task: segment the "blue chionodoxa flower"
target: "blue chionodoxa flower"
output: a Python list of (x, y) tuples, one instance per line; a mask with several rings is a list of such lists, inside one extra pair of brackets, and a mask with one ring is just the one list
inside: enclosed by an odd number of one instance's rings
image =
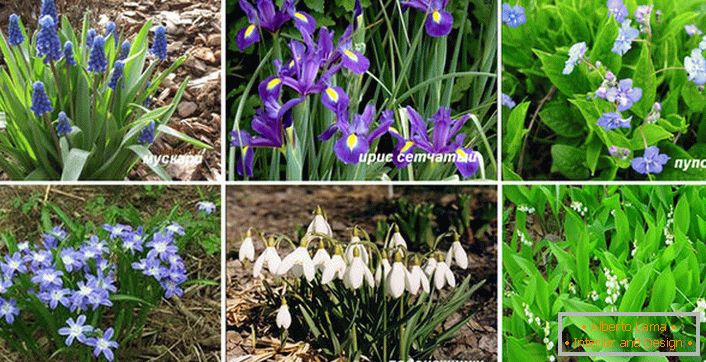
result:
[(138, 137), (138, 138), (137, 142), (143, 144), (151, 144), (154, 142), (155, 134), (155, 129), (156, 125), (155, 121), (151, 121), (145, 128), (143, 128)]
[(88, 346), (94, 347), (93, 354), (96, 358), (102, 354), (108, 361), (113, 361), (114, 357), (113, 349), (115, 349), (119, 347), (118, 343), (112, 340), (114, 333), (113, 328), (109, 328), (99, 337), (95, 337), (87, 338), (84, 343)]
[(607, 5), (609, 13), (612, 16), (620, 23), (623, 23), (628, 14), (628, 9), (624, 4), (622, 0), (607, 0)]
[(9, 16), (8, 35), (8, 42), (10, 46), (14, 46), (19, 45), (23, 43), (25, 38), (20, 28), (19, 18), (16, 14), (12, 14)]
[(565, 66), (562, 72), (565, 75), (571, 74), (576, 66), (584, 57), (587, 50), (586, 42), (580, 42), (580, 43), (573, 44), (568, 53), (569, 57), (565, 62)]
[(636, 157), (631, 162), (631, 167), (637, 172), (641, 174), (658, 174), (663, 171), (663, 167), (671, 158), (665, 154), (661, 154), (659, 148), (655, 146), (650, 146), (645, 149), (643, 157)]
[(519, 5), (512, 6), (508, 3), (503, 3), (502, 8), (502, 22), (514, 28), (526, 23), (525, 9)]
[(73, 129), (69, 120), (65, 112), (60, 112), (58, 116), (56, 128), (56, 133), (58, 137), (63, 137), (61, 136), (67, 135), (71, 133)]
[(706, 82), (706, 60), (702, 54), (702, 50), (697, 48), (698, 49), (693, 49), (690, 56), (685, 57), (684, 61), (684, 65), (686, 70), (688, 74), (688, 79), (694, 83), (699, 86), (703, 86)]
[(512, 109), (516, 106), (516, 102), (508, 95), (504, 93), (502, 93), (501, 98), (501, 104), (506, 107), (510, 109)]
[(43, 83), (38, 81), (33, 84), (32, 103), (30, 108), (38, 119), (44, 114), (53, 112), (53, 108), (51, 103), (45, 90), (45, 87)]
[(337, 115), (337, 120), (333, 128), (330, 128), (318, 137), (321, 141), (326, 141), (332, 137), (335, 133), (340, 132), (342, 136), (334, 143), (334, 151), (337, 157), (343, 162), (347, 164), (357, 164), (360, 160), (360, 156), (368, 152), (372, 142), (386, 133), (394, 121), (393, 115), (391, 111), (383, 111), (378, 127), (371, 131), (372, 124), (375, 116), (375, 105), (368, 104), (361, 115), (355, 114), (352, 122), (349, 122), (347, 111)]
[(213, 202), (205, 201), (199, 201), (197, 204), (197, 209), (202, 212), (203, 212), (208, 215), (212, 214), (216, 210), (216, 206)]
[(16, 301), (13, 299), (5, 299), (0, 296), (0, 318), (4, 318), (6, 323), (13, 324), (15, 319), (20, 313), (20, 309), (16, 305)]
[(95, 73), (103, 73), (107, 70), (108, 62), (106, 58), (105, 51), (105, 39), (101, 36), (96, 36), (94, 39), (89, 56), (87, 71)]
[(624, 55), (630, 50), (632, 46), (632, 42), (639, 36), (640, 32), (639, 30), (630, 26), (632, 20), (628, 19), (623, 22), (618, 35), (613, 45), (612, 52), (620, 55)]
[(67, 41), (64, 45), (64, 51), (63, 49), (64, 58), (67, 64), (73, 66), (77, 64), (76, 60), (74, 56), (73, 48), (73, 44), (71, 41)]
[(51, 16), (44, 16), (39, 21), (40, 29), (37, 35), (36, 46), (36, 57), (44, 57), (44, 63), (47, 64), (51, 62), (60, 60), (62, 56), (62, 48), (61, 44), (54, 21)]
[(85, 344), (87, 339), (86, 334), (91, 332), (95, 329), (91, 326), (85, 324), (86, 320), (86, 315), (79, 315), (76, 320), (70, 318), (66, 320), (67, 327), (63, 327), (58, 330), (59, 335), (66, 336), (65, 344), (70, 347), (76, 338), (80, 342)]
[(598, 120), (598, 125), (603, 128), (607, 131), (618, 128), (631, 128), (631, 121), (632, 117), (628, 117), (627, 119), (623, 119), (621, 114), (617, 112), (605, 112)]
[[(273, 33), (278, 31), (286, 22), (292, 19), (292, 16), (299, 18), (300, 23), (313, 20), (311, 16), (303, 12), (295, 12), (293, 0), (285, 0), (279, 10), (276, 9), (273, 0), (256, 0), (256, 7), (246, 0), (239, 0), (239, 4), (249, 21), (248, 25), (240, 29), (236, 37), (236, 43), (239, 49), (242, 51), (260, 40), (259, 27)], [(316, 26), (314, 21), (313, 27)]]
[(606, 93), (606, 100), (613, 102), (617, 105), (618, 112), (622, 112), (631, 108), (633, 104), (639, 101), (642, 96), (642, 89), (637, 87), (633, 88), (633, 83), (632, 79), (623, 79), (618, 82), (618, 86), (616, 87), (609, 88)]
[(441, 37), (446, 36), (451, 32), (453, 24), (453, 16), (445, 10), (449, 0), (405, 0), (401, 2), (403, 8), (411, 7), (424, 12), (427, 14), (425, 25), (425, 30), (427, 34), (433, 37)]
[(168, 45), (166, 33), (166, 27), (159, 25), (154, 31), (154, 39), (152, 47), (150, 50), (150, 52), (162, 61), (166, 61), (168, 54)]

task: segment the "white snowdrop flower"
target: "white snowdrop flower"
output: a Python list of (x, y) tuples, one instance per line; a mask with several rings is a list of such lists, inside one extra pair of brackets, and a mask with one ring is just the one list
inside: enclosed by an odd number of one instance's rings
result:
[(342, 256), (342, 249), (340, 245), (336, 245), (335, 249), (334, 254), (325, 265), (323, 271), (321, 283), (326, 285), (335, 279), (343, 279), (347, 268), (346, 264)]
[(436, 270), (435, 268), (433, 279), (434, 277), (434, 284), (437, 290), (443, 289), (446, 284), (453, 288), (456, 284), (455, 278), (448, 265), (443, 259), (437, 261)]
[(350, 262), (352, 259), (354, 251), (357, 250), (360, 254), (361, 257), (367, 265), (369, 261), (369, 255), (367, 250), (363, 244), (361, 240), (357, 235), (357, 231), (354, 231), (354, 235), (352, 236), (350, 241), (345, 251), (345, 256), (346, 260)]
[(321, 207), (317, 206), (314, 218), (310, 224), (307, 229), (307, 235), (319, 234), (323, 234), (329, 236), (329, 237), (333, 235), (332, 230), (324, 215), (324, 213)]
[(424, 267), (424, 271), (428, 278), (431, 278), (436, 268), (437, 262), (435, 258), (431, 257), (427, 259), (427, 260)]
[(406, 273), (405, 286), (407, 290), (410, 294), (415, 295), (418, 293), (420, 286), (424, 293), (430, 293), (430, 288), (429, 281), (427, 277), (424, 273), (416, 259), (415, 262), (410, 271)]
[(263, 268), (267, 268), (271, 273), (277, 273), (281, 260), (274, 246), (275, 244), (274, 240), (271, 236), (267, 241), (267, 246), (263, 253), (258, 257), (254, 264), (253, 269), (253, 276), (256, 278), (261, 277)]
[(252, 238), (252, 233), (250, 229), (246, 233), (245, 239), (243, 240), (239, 249), (239, 259), (242, 263), (246, 260), (255, 261), (255, 250)]
[(323, 271), (325, 265), (331, 258), (326, 249), (324, 248), (322, 243), (320, 243), (320, 245), (318, 249), (313, 258), (313, 262), (317, 270), (322, 271)]
[(523, 212), (527, 214), (532, 214), (536, 211), (535, 210), (534, 208), (527, 205), (521, 204), (523, 205), (519, 205), (517, 209), (518, 211)]
[(371, 287), (375, 285), (373, 276), (368, 267), (357, 250), (357, 249), (353, 252), (353, 257), (348, 267), (345, 272), (343, 280), (346, 286), (351, 289), (357, 289), (361, 287), (364, 281)]
[(402, 261), (402, 257), (400, 253), (395, 255), (395, 260), (387, 277), (386, 281), (387, 291), (389, 295), (396, 299), (400, 297), (403, 293), (405, 289), (405, 282), (407, 271)]
[(286, 275), (289, 271), (294, 277), (298, 278), (304, 275), (307, 281), (311, 282), (314, 278), (315, 274), (315, 267), (313, 261), (310, 256), (305, 243), (304, 242), (299, 246), (293, 252), (285, 257), (280, 264), (278, 270), (277, 274), (281, 276)]
[(291, 317), (288, 306), (284, 299), (281, 306), (278, 310), (276, 317), (276, 324), (279, 328), (288, 329), (291, 324)]
[(456, 240), (452, 244), (447, 253), (446, 258), (446, 262), (450, 267), (454, 261), (460, 268), (465, 270), (468, 266), (468, 258), (466, 253), (461, 244), (459, 239), (459, 235), (456, 232), (455, 235)]
[(399, 229), (397, 225), (394, 226), (394, 231), (388, 243), (388, 244), (387, 248), (394, 249), (398, 247), (403, 247), (401, 248), (407, 249), (407, 244), (405, 240), (399, 231)]
[(386, 280), (391, 268), (386, 252), (383, 249), (381, 260), (377, 267), (374, 275), (375, 279), (376, 285), (381, 285), (383, 278)]

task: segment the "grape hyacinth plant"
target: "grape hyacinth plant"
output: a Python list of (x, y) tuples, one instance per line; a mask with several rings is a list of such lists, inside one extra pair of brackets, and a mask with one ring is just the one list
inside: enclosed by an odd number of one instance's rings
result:
[[(449, 325), (444, 322), (462, 307), (485, 281), (470, 286), (470, 275), (460, 280), (455, 271), (468, 268), (468, 257), (460, 241), (460, 234), (452, 230), (433, 239), (429, 250), (408, 249), (408, 244), (395, 224), (390, 225), (383, 240), (376, 241), (361, 228), (354, 226), (347, 240), (338, 239), (333, 233), (324, 210), (318, 206), (303, 238), (296, 242), (281, 234), (257, 235), (252, 229), (248, 230), (239, 247), (238, 256), (246, 268), (251, 268), (254, 278), (262, 278), (266, 300), (265, 313), (271, 313), (283, 341), (290, 335), (300, 338), (314, 338), (316, 345), (324, 355), (332, 358), (344, 356), (352, 360), (364, 359), (377, 360), (420, 358), (431, 355), (437, 347), (449, 340), (473, 315), (466, 315)], [(258, 235), (266, 249), (259, 255), (255, 253), (255, 239)], [(448, 250), (440, 250), (440, 245), (447, 240), (451, 241)]]
[(702, 131), (706, 106), (706, 63), (702, 41), (703, 15), (696, 3), (683, 2), (653, 3), (648, 1), (600, 0), (583, 1), (572, 6), (562, 1), (542, 0), (525, 7), (527, 23), (535, 26), (515, 30), (509, 25), (503, 28), (503, 44), (506, 75), (503, 80), (503, 92), (519, 101), (512, 111), (504, 113), (503, 169), (504, 179), (595, 179), (702, 180), (706, 178), (706, 170), (699, 164), (706, 142)]
[[(166, 223), (153, 230), (121, 224), (108, 224), (88, 235), (89, 229), (75, 229), (84, 234), (71, 234), (61, 226), (55, 226), (34, 243), (26, 242), (18, 243), (10, 236), (3, 237), (7, 248), (0, 257), (0, 336), (14, 350), (29, 358), (41, 359), (50, 355), (67, 359), (87, 360), (91, 355), (97, 360), (113, 361), (117, 353), (142, 332), (148, 313), (158, 306), (161, 299), (179, 298), (183, 296), (187, 273), (181, 251), (186, 242), (178, 240), (183, 236), (180, 225)], [(35, 337), (41, 333), (48, 341), (40, 343)]]
[[(430, 0), (394, 1), (390, 4), (355, 1), (342, 8), (335, 5), (318, 7), (304, 1), (286, 0), (278, 7), (270, 0), (253, 2), (241, 0), (233, 20), (233, 57), (247, 60), (244, 65), (250, 72), (242, 77), (246, 82), (233, 85), (232, 129), (229, 133), (228, 179), (307, 180), (454, 180), (492, 177), (496, 172), (493, 132), (496, 108), (494, 24), (497, 11), (494, 4), (487, 4), (473, 21), (469, 21), (472, 5), (469, 0)], [(418, 122), (416, 116), (431, 120)], [(329, 14), (337, 20), (327, 21)]]
[[(126, 34), (113, 22), (108, 22), (103, 29), (93, 28), (88, 13), (84, 18), (82, 27), (75, 30), (66, 17), (59, 17), (53, 0), (43, 0), (37, 29), (33, 35), (17, 14), (10, 15), (7, 33), (0, 29), (0, 50), (4, 65), (0, 66), (0, 111), (7, 123), (0, 138), (0, 170), (13, 180), (124, 180), (138, 162), (154, 158), (149, 147), (160, 134), (167, 134), (201, 148), (210, 149), (208, 145), (173, 129), (167, 125), (184, 93), (188, 78), (180, 84), (170, 103), (160, 107), (150, 107), (148, 101), (158, 90), (163, 81), (186, 61), (186, 54), (169, 63), (167, 51), (168, 37), (164, 26), (154, 26), (150, 20), (135, 34)], [(171, 178), (157, 162), (145, 162), (157, 176), (166, 180)], [(138, 137), (148, 127), (153, 128), (150, 139)]]

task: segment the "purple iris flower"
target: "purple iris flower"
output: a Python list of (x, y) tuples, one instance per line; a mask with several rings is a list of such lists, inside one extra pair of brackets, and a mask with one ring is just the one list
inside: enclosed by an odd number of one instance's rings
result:
[(470, 148), (460, 147), (455, 150), (456, 158), (454, 163), (462, 177), (467, 178), (475, 174), (478, 170), (480, 166), (480, 153), (474, 151)]
[[(316, 49), (322, 62), (330, 65), (341, 59), (340, 65), (332, 66), (328, 73), (337, 72), (340, 66), (345, 68), (358, 75), (363, 74), (367, 71), (370, 65), (370, 61), (359, 51), (354, 48), (352, 42), (354, 27), (348, 26), (339, 39), (337, 47), (333, 44), (334, 31), (329, 31), (326, 27), (322, 27), (319, 31), (318, 43)], [(308, 36), (303, 34), (305, 40), (310, 48), (314, 46)]]
[(292, 108), (305, 100), (305, 97), (294, 98), (281, 105), (280, 98), (283, 81), (280, 77), (271, 76), (259, 84), (259, 94), (264, 107), (257, 110), (255, 115), (252, 121), (251, 126), (257, 134), (249, 140), (249, 146), (256, 147), (279, 148), (284, 145), (283, 130), (292, 125), (291, 112)]
[(67, 319), (66, 323), (68, 327), (59, 328), (58, 333), (63, 336), (68, 336), (64, 343), (68, 346), (71, 346), (75, 338), (80, 342), (85, 343), (86, 339), (85, 334), (92, 332), (94, 328), (89, 325), (85, 325), (86, 319), (86, 315), (79, 315), (75, 321), (71, 318)]
[[(238, 32), (236, 39), (236, 43), (240, 50), (242, 51), (260, 40), (260, 35), (257, 28), (259, 27), (271, 32), (277, 32), (286, 22), (290, 20), (295, 12), (294, 5), (292, 0), (285, 0), (281, 8), (277, 10), (272, 0), (256, 0), (256, 7), (251, 4), (248, 0), (240, 0), (239, 5), (248, 18), (249, 24)], [(303, 17), (308, 18), (306, 13), (299, 12)]]
[(639, 101), (642, 95), (642, 88), (633, 88), (633, 83), (632, 79), (624, 79), (619, 81), (618, 87), (613, 87), (607, 90), (606, 97), (608, 101), (616, 103), (618, 112), (622, 112), (631, 108), (633, 104)]
[(289, 87), (301, 95), (304, 96), (321, 92), (325, 87), (325, 82), (333, 73), (324, 74), (317, 80), (323, 62), (316, 46), (310, 38), (305, 36), (304, 38), (310, 43), (305, 45), (295, 40), (291, 41), (289, 46), (293, 57), (294, 66), (292, 75), (282, 75), (282, 82)]
[(655, 146), (646, 147), (643, 157), (637, 157), (632, 160), (631, 165), (635, 171), (641, 174), (660, 174), (663, 170), (663, 166), (669, 161), (670, 157), (665, 154), (661, 154), (659, 148)]
[(618, 128), (631, 128), (631, 121), (632, 117), (628, 117), (627, 119), (623, 119), (621, 114), (617, 112), (607, 112), (602, 115), (598, 120), (598, 125), (603, 128), (607, 131)]
[(607, 5), (609, 12), (619, 23), (623, 23), (624, 19), (628, 14), (628, 9), (624, 4), (622, 0), (607, 0)]
[(375, 115), (375, 105), (368, 104), (365, 108), (363, 113), (359, 115), (355, 115), (352, 122), (348, 121), (347, 113), (341, 113), (338, 118), (335, 128), (331, 128), (319, 137), (324, 141), (332, 137), (336, 131), (341, 131), (341, 138), (334, 144), (334, 150), (338, 158), (346, 164), (358, 164), (360, 156), (368, 152), (371, 143), (388, 131), (394, 120), (391, 110), (383, 112), (380, 123), (377, 128), (371, 131), (372, 122)]
[(236, 171), (241, 176), (245, 176), (252, 177), (253, 173), (254, 151), (250, 144), (252, 137), (245, 131), (231, 131), (231, 146), (236, 147), (240, 147), (240, 151), (236, 155)]
[(403, 7), (410, 7), (425, 12), (427, 15), (425, 26), (426, 33), (433, 37), (442, 37), (447, 35), (451, 32), (453, 24), (453, 16), (445, 10), (448, 0), (406, 0), (402, 2)]
[(13, 324), (15, 317), (19, 315), (20, 309), (16, 307), (16, 302), (14, 299), (10, 299), (6, 300), (0, 297), (0, 318), (4, 318), (8, 324)]
[(95, 337), (87, 338), (84, 343), (89, 346), (94, 347), (93, 355), (96, 357), (100, 356), (101, 354), (109, 361), (114, 361), (114, 352), (110, 349), (115, 349), (119, 346), (117, 342), (110, 340), (113, 338), (114, 332), (113, 328), (108, 328), (101, 337)]
[(342, 88), (337, 86), (328, 86), (321, 94), (321, 100), (323, 105), (337, 115), (348, 111), (349, 100), (348, 96)]

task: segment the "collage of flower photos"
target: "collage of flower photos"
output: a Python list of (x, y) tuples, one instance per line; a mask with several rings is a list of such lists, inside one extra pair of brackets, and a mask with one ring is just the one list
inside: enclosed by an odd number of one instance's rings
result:
[(227, 362), (706, 362), (706, 0), (0, 0), (0, 362), (155, 362), (160, 361)]

